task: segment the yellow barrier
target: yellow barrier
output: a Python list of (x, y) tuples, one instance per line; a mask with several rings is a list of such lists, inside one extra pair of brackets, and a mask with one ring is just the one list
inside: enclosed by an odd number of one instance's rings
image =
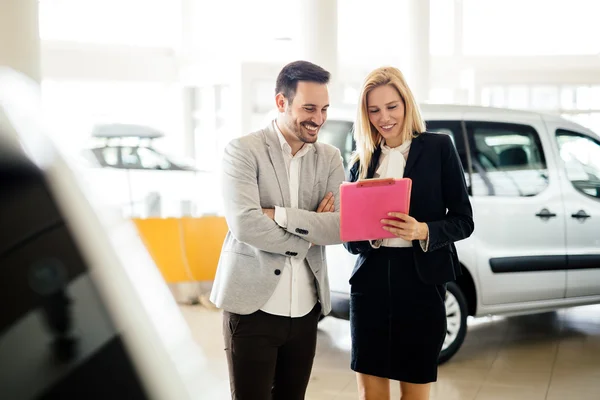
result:
[(221, 248), (228, 229), (224, 217), (209, 216), (196, 218), (161, 218), (133, 219), (142, 240), (167, 283), (174, 283), (196, 281), (210, 281), (214, 279)]

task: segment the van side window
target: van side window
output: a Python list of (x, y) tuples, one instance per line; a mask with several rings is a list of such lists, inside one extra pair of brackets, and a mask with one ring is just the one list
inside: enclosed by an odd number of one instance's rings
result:
[(561, 158), (563, 161), (567, 176), (575, 189), (584, 194), (593, 198), (600, 199), (600, 142), (585, 135), (570, 131), (560, 129), (556, 131), (556, 137), (558, 144)]
[(140, 169), (141, 165), (140, 160), (135, 147), (129, 147), (123, 146), (125, 147), (121, 147), (121, 157), (122, 165), (124, 169)]
[(429, 132), (447, 135), (450, 137), (458, 153), (465, 175), (465, 180), (469, 189), (469, 194), (471, 193), (470, 189), (472, 185), (471, 179), (469, 172), (467, 152), (464, 140), (463, 130), (460, 121), (452, 120), (426, 120), (426, 131)]
[(525, 125), (504, 123), (486, 122), (466, 122), (467, 132), (469, 137), (473, 170), (473, 183), (472, 192), (474, 196), (512, 196), (519, 197), (534, 196), (542, 192), (549, 185), (547, 166), (542, 146), (538, 134), (533, 127)]
[(101, 152), (102, 160), (106, 166), (116, 167), (118, 165), (119, 161), (118, 149), (116, 148), (110, 147), (106, 147), (101, 149)]
[[(336, 120), (329, 120), (324, 124), (319, 133), (319, 142), (329, 144), (335, 146), (340, 150), (346, 171), (349, 167), (353, 152), (357, 149), (353, 137), (353, 123), (348, 121)], [(468, 171), (467, 164), (467, 158), (463, 140), (462, 139), (460, 122), (454, 121), (426, 121), (426, 131), (449, 135), (456, 147), (465, 171)], [(469, 180), (467, 176), (467, 184)]]
[(426, 120), (426, 131), (428, 132), (444, 134), (449, 136), (456, 148), (463, 167), (464, 172), (468, 171), (468, 161), (463, 138), (461, 124), (459, 121), (445, 120)]
[(152, 149), (144, 147), (137, 148), (137, 153), (139, 157), (141, 165), (143, 169), (152, 169), (167, 170), (171, 169), (171, 165), (169, 161), (164, 156), (159, 154)]

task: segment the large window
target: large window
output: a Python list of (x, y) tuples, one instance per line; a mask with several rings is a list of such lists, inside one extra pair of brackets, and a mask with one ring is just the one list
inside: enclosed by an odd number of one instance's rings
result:
[(598, 0), (549, 1), (543, 0), (462, 0), (464, 28), (463, 37), (464, 53), (470, 55), (508, 56), (563, 55), (575, 55), (598, 54), (600, 50), (600, 24), (598, 24)]
[(233, 105), (231, 95), (231, 87), (227, 85), (210, 85), (212, 86), (195, 87), (188, 90), (191, 100), (190, 123), (194, 140), (194, 156), (198, 168), (203, 171), (214, 171), (218, 169), (223, 152), (228, 142), (236, 136), (236, 126), (239, 122), (239, 118), (232, 110)]
[(431, 121), (426, 121), (426, 131), (431, 132), (448, 135), (451, 139), (457, 151), (465, 174), (465, 179), (471, 195), (472, 192), (472, 178), (469, 167), (469, 159), (464, 141), (463, 130), (461, 121), (451, 120), (435, 120)]
[(140, 169), (142, 168), (139, 156), (137, 153), (136, 148), (132, 147), (121, 147), (121, 154), (122, 164), (123, 168), (128, 169)]
[(140, 160), (141, 166), (144, 169), (153, 169), (166, 170), (171, 168), (171, 164), (166, 158), (166, 157), (158, 153), (152, 149), (143, 147), (139, 147), (137, 150), (137, 154)]
[(113, 167), (117, 167), (119, 164), (119, 159), (118, 148), (110, 147), (106, 147), (108, 148), (96, 149), (94, 153), (98, 153), (97, 155), (98, 161), (102, 165)]
[(473, 172), (473, 179), (472, 192), (474, 196), (534, 196), (542, 192), (548, 185), (548, 173), (542, 146), (537, 132), (531, 127), (523, 125), (499, 123), (477, 122), (467, 122), (466, 126), (469, 137), (472, 156)]
[(481, 87), (481, 104), (485, 106), (501, 107), (558, 113), (564, 117), (572, 120), (595, 131), (600, 131), (600, 84), (592, 85), (493, 85)]
[(568, 178), (576, 189), (584, 194), (595, 198), (600, 199), (600, 142), (584, 135), (570, 131), (564, 130), (557, 130), (556, 136), (560, 151), (560, 155), (564, 163)]
[[(433, 132), (448, 135), (457, 149), (464, 171), (468, 171), (468, 159), (462, 137), (462, 127), (460, 121), (444, 120), (437, 120), (433, 121), (426, 121), (426, 132)], [(470, 183), (468, 178), (466, 182)]]

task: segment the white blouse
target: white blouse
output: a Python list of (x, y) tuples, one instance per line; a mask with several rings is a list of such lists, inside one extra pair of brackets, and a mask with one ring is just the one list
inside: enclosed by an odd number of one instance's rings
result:
[[(399, 179), (404, 177), (404, 171), (411, 144), (411, 140), (407, 140), (398, 147), (392, 148), (386, 145), (384, 140), (381, 146), (381, 154), (379, 159), (378, 166), (374, 174), (373, 178), (392, 178)], [(398, 237), (375, 241), (371, 241), (372, 247), (377, 248), (381, 246), (388, 247), (412, 247), (412, 242)], [(428, 250), (428, 239), (419, 241), (424, 252)]]

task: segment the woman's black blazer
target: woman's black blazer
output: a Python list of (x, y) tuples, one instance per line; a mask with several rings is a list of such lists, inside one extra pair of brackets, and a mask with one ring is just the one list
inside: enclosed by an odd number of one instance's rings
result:
[[(454, 145), (448, 135), (424, 132), (413, 138), (403, 176), (412, 179), (412, 186), (409, 215), (418, 221), (427, 223), (429, 230), (429, 246), (427, 252), (423, 252), (418, 240), (413, 242), (415, 265), (422, 281), (429, 284), (441, 284), (457, 279), (461, 272), (454, 242), (470, 237), (474, 229), (471, 206), (466, 185), (464, 172)], [(351, 279), (361, 267), (373, 249), (368, 241), (347, 242), (344, 245), (350, 253), (359, 255), (352, 273)], [(381, 154), (381, 149), (379, 146), (373, 154), (367, 177), (372, 179)], [(358, 161), (349, 170), (349, 181), (354, 182), (358, 179)]]

